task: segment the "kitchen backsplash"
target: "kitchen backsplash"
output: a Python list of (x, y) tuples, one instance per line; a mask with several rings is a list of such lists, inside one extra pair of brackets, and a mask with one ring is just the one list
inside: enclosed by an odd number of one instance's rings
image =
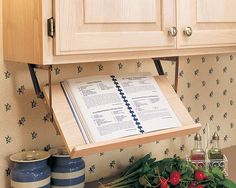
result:
[[(0, 176), (0, 188), (9, 187), (10, 173), (8, 158), (10, 154), (23, 150), (36, 149), (43, 149), (47, 150), (54, 146), (63, 144), (62, 137), (58, 135), (52, 125), (47, 118), (47, 110), (43, 100), (37, 98), (35, 94), (27, 66), (26, 64), (20, 64), (4, 62), (2, 54), (2, 44), (1, 44), (0, 53), (0, 94)], [(213, 55), (186, 57), (180, 57), (179, 82), (178, 95), (195, 121), (202, 124), (203, 128), (200, 132), (206, 139), (207, 123), (209, 126), (211, 136), (214, 131), (218, 131), (220, 138), (220, 143), (222, 147), (227, 147), (236, 144), (235, 129), (236, 131), (236, 76), (235, 72), (236, 68), (236, 54), (223, 54), (219, 55)], [(144, 145), (139, 145), (129, 148), (121, 148), (117, 150), (85, 157), (86, 167), (86, 180), (89, 181), (116, 173), (122, 168), (146, 153), (150, 152), (159, 159), (175, 154), (183, 156), (187, 155), (192, 147), (193, 135), (179, 138), (172, 138), (165, 140)], [(156, 72), (152, 60), (148, 59), (143, 60), (123, 61), (94, 63), (53, 66), (53, 82), (58, 82), (65, 79), (75, 77), (98, 74), (104, 74), (114, 72), (144, 72), (151, 71), (156, 76)], [(175, 64), (174, 62), (163, 62), (163, 66), (171, 83), (173, 84)], [(42, 70), (37, 70), (37, 74), (41, 85), (47, 84), (47, 73)]]

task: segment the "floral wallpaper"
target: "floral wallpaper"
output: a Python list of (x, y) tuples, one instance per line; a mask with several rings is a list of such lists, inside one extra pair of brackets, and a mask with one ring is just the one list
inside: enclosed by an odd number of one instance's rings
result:
[[(22, 150), (39, 149), (47, 150), (55, 146), (63, 144), (62, 137), (58, 135), (53, 126), (48, 119), (47, 114), (47, 110), (43, 100), (36, 98), (28, 69), (26, 64), (3, 62), (2, 45), (1, 43), (0, 54), (0, 159), (0, 188), (8, 188), (10, 180), (9, 155)], [(235, 72), (236, 66), (236, 54), (223, 54), (215, 55), (184, 57), (180, 58), (178, 95), (195, 121), (202, 124), (203, 128), (200, 132), (205, 140), (208, 124), (211, 136), (215, 130), (219, 133), (221, 147), (227, 147), (236, 144), (236, 139), (235, 135), (236, 127), (236, 76)], [(86, 180), (90, 181), (115, 174), (127, 165), (143, 155), (150, 152), (158, 159), (176, 154), (184, 157), (189, 154), (192, 147), (193, 135), (186, 135), (185, 137), (177, 138), (155, 142), (143, 145), (139, 145), (129, 148), (122, 148), (109, 152), (92, 155), (84, 158), (86, 165)], [(154, 67), (152, 60), (148, 59), (141, 60), (106, 62), (97, 62), (85, 64), (77, 64), (53, 66), (53, 81), (55, 83), (68, 78), (98, 74), (105, 74), (115, 72), (145, 72), (150, 71), (155, 75), (157, 74)], [(163, 62), (163, 66), (171, 83), (174, 83), (174, 74), (175, 62)], [(37, 75), (41, 85), (47, 84), (47, 72), (41, 70), (37, 70)]]

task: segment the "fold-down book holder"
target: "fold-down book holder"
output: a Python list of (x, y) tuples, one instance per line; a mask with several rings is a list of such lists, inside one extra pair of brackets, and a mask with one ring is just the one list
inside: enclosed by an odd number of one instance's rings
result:
[[(158, 76), (154, 77), (157, 83), (165, 97), (167, 101), (177, 117), (181, 125), (175, 128), (160, 130), (143, 134), (136, 135), (114, 139), (111, 140), (92, 143), (86, 143), (82, 134), (74, 117), (73, 113), (65, 95), (62, 88), (60, 84), (54, 85), (52, 87), (52, 106), (54, 118), (56, 124), (60, 132), (64, 139), (66, 146), (71, 157), (74, 158), (107, 151), (142, 144), (153, 142), (160, 140), (176, 137), (179, 137), (197, 132), (201, 127), (201, 125), (195, 123), (182, 103), (172, 87), (167, 80), (166, 76)], [(49, 92), (48, 87), (44, 87), (44, 91), (45, 97), (47, 102), (49, 102)]]

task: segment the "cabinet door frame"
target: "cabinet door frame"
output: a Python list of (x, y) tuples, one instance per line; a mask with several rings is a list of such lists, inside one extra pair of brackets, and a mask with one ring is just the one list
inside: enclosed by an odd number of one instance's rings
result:
[[(177, 17), (178, 27), (179, 33), (177, 41), (177, 48), (195, 48), (208, 47), (231, 46), (235, 46), (236, 42), (236, 15), (230, 18), (230, 14), (232, 14), (232, 9), (230, 13), (225, 14), (225, 18), (223, 18), (224, 14), (221, 11), (225, 11), (222, 6), (226, 6), (224, 0), (214, 0), (214, 4), (210, 6), (212, 0), (177, 0)], [(193, 32), (192, 32), (192, 36), (188, 37), (182, 33), (186, 27), (191, 27)], [(221, 10), (218, 15), (216, 9)], [(231, 2), (235, 0), (230, 0)], [(232, 3), (236, 3), (236, 1)], [(227, 5), (227, 9), (229, 8)]]
[[(84, 14), (83, 11), (74, 12), (74, 16), (69, 16), (72, 6), (71, 2), (82, 7), (82, 11), (85, 7), (83, 3), (87, 0), (54, 0), (54, 14), (56, 26), (56, 35), (54, 41), (54, 55), (65, 55), (88, 54), (107, 53), (140, 51), (155, 50), (176, 49), (176, 38), (168, 35), (168, 31), (170, 27), (176, 26), (176, 9), (175, 0), (148, 0), (151, 2), (159, 3), (161, 7), (159, 9), (160, 23), (157, 27), (155, 23), (125, 23), (126, 27), (123, 31), (115, 32), (116, 29), (123, 24), (106, 23), (102, 24), (96, 23), (83, 24), (85, 18), (81, 18)], [(80, 20), (80, 24), (76, 26), (73, 24), (73, 20), (78, 19), (77, 16), (80, 16)], [(76, 31), (77, 28), (82, 29), (80, 33)], [(94, 28), (99, 30), (90, 32), (89, 29), (93, 30)], [(107, 28), (109, 29), (103, 33), (102, 29)], [(145, 2), (144, 0), (140, 0), (140, 2)], [(109, 24), (111, 28), (108, 28)], [(68, 23), (72, 22), (72, 24)]]

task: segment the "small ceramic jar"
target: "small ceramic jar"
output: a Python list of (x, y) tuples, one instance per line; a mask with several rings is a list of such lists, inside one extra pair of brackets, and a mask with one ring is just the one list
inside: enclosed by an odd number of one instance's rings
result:
[(52, 156), (51, 167), (52, 170), (51, 185), (52, 188), (72, 188), (70, 187), (77, 188), (84, 188), (85, 182), (85, 174), (84, 167), (85, 169), (85, 164), (82, 158), (71, 159), (66, 150), (64, 147), (58, 147), (60, 148), (55, 148), (50, 150), (49, 152), (50, 152)]
[(12, 161), (11, 178), (11, 187), (14, 188), (38, 188), (36, 187), (50, 188), (50, 175), (51, 173), (50, 168), (47, 162), (49, 162), (47, 160), (50, 156), (51, 155), (47, 152), (43, 151), (24, 151), (26, 152), (21, 152), (14, 154), (10, 156), (10, 160)]

